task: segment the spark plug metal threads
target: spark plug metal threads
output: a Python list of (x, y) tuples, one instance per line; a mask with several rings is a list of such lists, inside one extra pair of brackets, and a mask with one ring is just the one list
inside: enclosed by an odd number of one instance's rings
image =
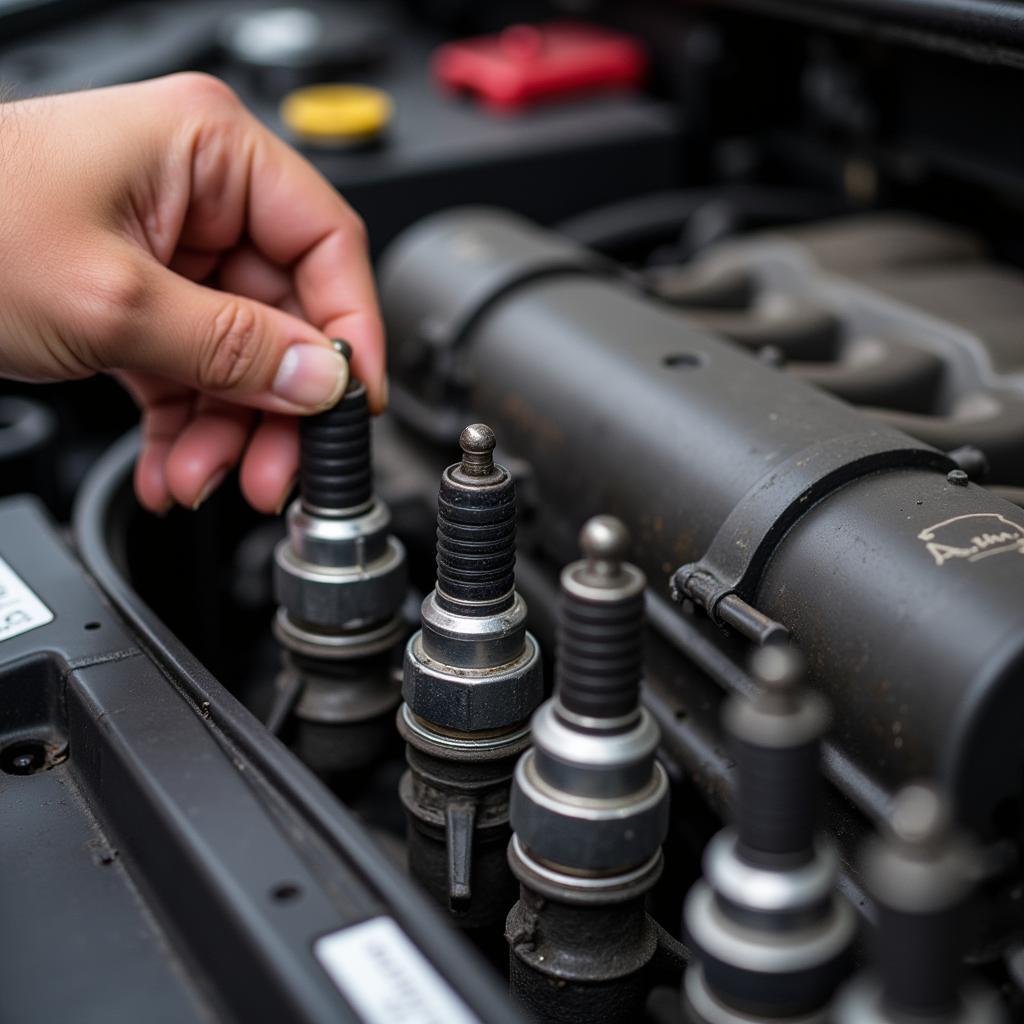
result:
[(774, 645), (757, 650), (751, 665), (761, 691), (752, 699), (734, 697), (726, 705), (723, 720), (731, 741), (737, 771), (736, 824), (713, 837), (704, 854), (704, 878), (689, 891), (684, 912), (684, 926), (696, 958), (685, 974), (683, 1008), (699, 1024), (747, 1024), (751, 1019), (798, 1020), (803, 1024), (824, 1021), (824, 1009), (842, 977), (856, 926), (852, 909), (835, 893), (837, 859), (833, 849), (817, 836), (820, 741), (828, 726), (828, 711), (821, 697), (800, 687), (801, 664), (795, 650)]
[[(364, 385), (353, 378), (336, 407), (300, 421), (300, 495), (287, 512), (287, 536), (275, 550), (275, 590), (279, 603), (274, 633), (288, 654), (279, 687), (286, 692), (297, 683), (299, 692), (292, 713), (301, 727), (294, 744), (301, 758), (329, 776), (371, 761), (389, 735), (386, 720), (398, 701), (398, 684), (392, 669), (392, 652), (405, 636), (406, 627), (399, 613), (405, 597), (407, 582), (405, 551), (400, 541), (389, 533), (390, 511), (372, 492), (369, 412)], [(347, 356), (352, 353), (346, 342), (335, 341), (336, 350)]]
[(421, 630), (408, 641), (405, 658), (402, 706), (398, 720), (410, 767), (399, 788), (409, 818), (410, 870), (465, 929), (492, 929), (501, 922), (514, 899), (514, 885), (503, 854), (509, 833), (508, 812), (509, 783), (516, 759), (529, 744), (528, 719), (543, 697), (543, 676), (538, 644), (525, 628), (526, 606), (514, 587), (516, 509), (514, 481), (507, 469), (493, 462), (494, 434), (485, 424), (473, 424), (460, 435), (461, 460), (445, 469), (439, 489), (435, 589), (422, 603)]
[(836, 1024), (896, 1024), (908, 1020), (929, 1024), (999, 1024), (1006, 1019), (994, 993), (975, 981), (966, 981), (963, 967), (965, 910), (972, 886), (972, 850), (951, 825), (947, 804), (932, 787), (917, 783), (900, 790), (893, 803), (886, 835), (871, 842), (864, 855), (864, 878), (877, 910), (872, 939), (872, 968), (860, 974), (841, 991), (831, 1018)]
[(534, 748), (519, 760), (512, 795), (513, 838), (508, 857), (521, 886), (519, 899), (506, 924), (512, 991), (541, 1020), (601, 1019), (609, 1022), (638, 1020), (645, 992), (644, 973), (657, 948), (657, 929), (646, 913), (643, 899), (662, 871), (661, 847), (668, 823), (668, 784), (663, 768), (654, 760), (660, 731), (639, 701), (643, 646), (643, 573), (624, 560), (629, 541), (624, 527), (617, 519), (601, 515), (585, 524), (579, 541), (586, 557), (563, 570), (556, 673), (556, 696), (541, 707), (533, 719)]

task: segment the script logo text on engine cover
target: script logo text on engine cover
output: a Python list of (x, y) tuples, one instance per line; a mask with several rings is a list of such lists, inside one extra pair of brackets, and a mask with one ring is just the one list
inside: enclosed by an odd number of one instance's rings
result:
[(925, 545), (938, 567), (952, 560), (963, 560), (975, 562), (993, 555), (1012, 552), (1024, 554), (1024, 526), (1014, 522), (997, 513), (974, 513), (951, 518), (922, 530), (917, 536)]

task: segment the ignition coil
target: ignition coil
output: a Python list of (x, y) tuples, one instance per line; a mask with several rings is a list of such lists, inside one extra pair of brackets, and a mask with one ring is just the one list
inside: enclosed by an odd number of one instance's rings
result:
[(801, 665), (797, 653), (788, 647), (768, 646), (756, 651), (751, 667), (761, 687), (753, 698), (731, 697), (724, 710), (724, 724), (730, 739), (737, 775), (735, 826), (719, 832), (707, 846), (703, 860), (704, 877), (687, 894), (683, 924), (695, 957), (684, 977), (684, 1013), (697, 1024), (749, 1024), (750, 1020), (818, 1022), (848, 966), (848, 954), (856, 930), (853, 909), (836, 893), (837, 855), (818, 833), (820, 785), (820, 743), (830, 718), (823, 698), (800, 686)]
[(963, 967), (965, 914), (974, 866), (971, 848), (952, 827), (946, 802), (929, 786), (913, 783), (899, 792), (894, 800), (885, 835), (869, 844), (864, 860), (864, 876), (877, 913), (873, 937), (873, 967), (857, 976), (841, 991), (830, 1019), (837, 1024), (900, 1024), (911, 1019), (916, 1024), (1001, 1024), (1006, 1018), (994, 993), (978, 982), (965, 980)]
[(532, 722), (534, 747), (519, 760), (512, 792), (510, 862), (520, 884), (520, 898), (507, 919), (511, 990), (533, 1015), (541, 1021), (600, 1020), (611, 1023), (639, 1020), (647, 990), (646, 971), (658, 948), (658, 927), (645, 911), (645, 896), (662, 873), (662, 845), (668, 825), (668, 786), (666, 774), (654, 756), (660, 739), (658, 727), (639, 701), (643, 654), (645, 576), (625, 560), (629, 538), (620, 520), (600, 515), (586, 523), (579, 538), (584, 558), (567, 566), (562, 573), (555, 696), (540, 708)]
[[(275, 590), (279, 605), (273, 632), (286, 651), (284, 668), (278, 679), (279, 696), (285, 697), (296, 726), (292, 744), (300, 757), (320, 774), (332, 778), (373, 761), (392, 736), (391, 717), (400, 697), (395, 657), (408, 628), (399, 612), (406, 596), (407, 576), (405, 551), (400, 541), (389, 532), (390, 510), (373, 494), (370, 448), (370, 419), (365, 386), (353, 378), (334, 409), (300, 420), (300, 494), (287, 511), (287, 536), (275, 549)], [(336, 349), (348, 358), (351, 350), (345, 342), (335, 341)]]
[(464, 929), (476, 931), (482, 943), (492, 940), (516, 894), (506, 860), (509, 790), (514, 763), (529, 744), (529, 718), (544, 696), (542, 666), (538, 642), (525, 630), (526, 604), (515, 589), (516, 496), (512, 474), (493, 460), (494, 433), (482, 423), (466, 427), (460, 438), (462, 460), (443, 471), (438, 499), (436, 585), (421, 605), (421, 629), (408, 642), (404, 663), (403, 704), (398, 715), (398, 728), (407, 745), (408, 770), (399, 784), (408, 819), (410, 871)]

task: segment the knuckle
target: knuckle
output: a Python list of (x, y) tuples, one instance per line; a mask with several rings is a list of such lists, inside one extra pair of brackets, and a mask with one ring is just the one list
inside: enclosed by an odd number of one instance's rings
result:
[(258, 360), (261, 338), (257, 314), (249, 304), (239, 300), (232, 299), (227, 301), (212, 322), (208, 335), (199, 350), (198, 380), (202, 388), (212, 391), (233, 390), (245, 381)]
[(351, 219), (348, 227), (348, 231), (355, 244), (365, 249), (369, 244), (369, 233), (365, 222), (362, 217), (353, 211), (351, 215)]
[(241, 102), (232, 88), (220, 78), (204, 72), (188, 71), (174, 74), (168, 77), (168, 82), (180, 95), (183, 100), (194, 107), (230, 107), (239, 106)]

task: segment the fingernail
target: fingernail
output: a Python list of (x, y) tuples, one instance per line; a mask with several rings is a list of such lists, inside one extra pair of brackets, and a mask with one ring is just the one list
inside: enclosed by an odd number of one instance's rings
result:
[(313, 411), (333, 406), (341, 396), (348, 382), (348, 362), (332, 348), (297, 342), (287, 349), (281, 361), (271, 389), (276, 396), (286, 401)]
[(298, 474), (295, 474), (292, 478), (284, 492), (275, 510), (275, 514), (280, 516), (288, 502), (291, 495), (296, 486), (298, 479)]
[(228, 468), (224, 467), (216, 472), (206, 483), (191, 506), (192, 511), (196, 511), (204, 503), (224, 480), (228, 472)]

